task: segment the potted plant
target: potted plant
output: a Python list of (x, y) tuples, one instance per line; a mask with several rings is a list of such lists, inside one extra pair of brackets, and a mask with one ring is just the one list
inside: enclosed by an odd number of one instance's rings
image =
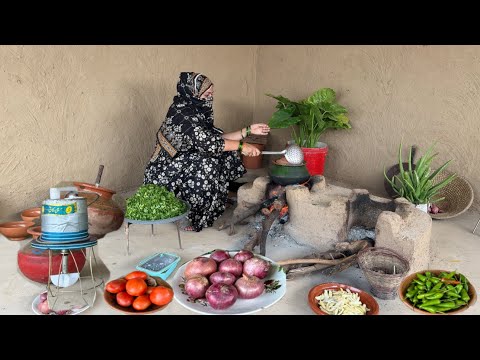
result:
[[(276, 110), (269, 121), (270, 128), (285, 128), (292, 127), (292, 136), (295, 143), (302, 147), (304, 154), (307, 169), (311, 175), (323, 174), (324, 161), (328, 151), (328, 146), (324, 143), (320, 142), (321, 135), (328, 129), (347, 129), (351, 128), (347, 114), (347, 109), (336, 102), (336, 95), (335, 91), (329, 88), (321, 88), (313, 93), (310, 97), (299, 101), (294, 101), (282, 96), (266, 95), (278, 100)], [(294, 129), (298, 127), (298, 132)]]
[(428, 206), (445, 198), (436, 198), (439, 190), (451, 182), (456, 176), (455, 172), (437, 184), (434, 184), (433, 179), (439, 174), (444, 171), (451, 161), (448, 161), (432, 173), (431, 167), (431, 163), (438, 153), (432, 154), (433, 149), (435, 145), (430, 146), (423, 156), (419, 158), (417, 162), (413, 165), (412, 158), (412, 150), (413, 146), (409, 149), (408, 168), (404, 169), (402, 157), (402, 144), (400, 144), (398, 153), (399, 169), (400, 173), (389, 179), (384, 168), (384, 176), (395, 192), (401, 197), (405, 198), (423, 211), (428, 212)]

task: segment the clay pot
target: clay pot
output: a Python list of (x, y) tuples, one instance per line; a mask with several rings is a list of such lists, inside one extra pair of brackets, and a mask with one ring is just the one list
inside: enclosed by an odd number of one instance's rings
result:
[[(18, 266), (23, 275), (33, 281), (46, 284), (48, 283), (49, 271), (49, 257), (48, 250), (38, 249), (31, 247), (31, 242), (28, 242), (25, 246), (20, 249), (17, 254), (17, 260)], [(77, 272), (82, 270), (86, 262), (86, 258), (80, 249), (72, 252), (75, 262), (70, 255), (68, 258), (68, 272)], [(60, 251), (52, 251), (52, 266), (51, 275), (58, 275), (61, 268), (61, 262), (62, 256)]]
[(41, 207), (36, 207), (34, 208), (27, 209), (23, 211), (22, 210), (21, 216), (24, 221), (33, 221), (36, 219), (40, 219), (41, 215)]
[(0, 233), (1, 233), (8, 238), (13, 241), (22, 240), (26, 239), (28, 236), (27, 229), (30, 227), (35, 225), (35, 223), (30, 221), (14, 221), (12, 222), (7, 222), (0, 224)]
[(124, 211), (112, 200), (112, 196), (117, 192), (106, 188), (98, 187), (92, 184), (74, 182), (74, 185), (80, 190), (86, 190), (78, 193), (80, 194), (78, 195), (87, 199), (88, 224), (89, 222), (88, 233), (98, 239), (104, 237), (108, 233), (119, 229), (124, 221)]

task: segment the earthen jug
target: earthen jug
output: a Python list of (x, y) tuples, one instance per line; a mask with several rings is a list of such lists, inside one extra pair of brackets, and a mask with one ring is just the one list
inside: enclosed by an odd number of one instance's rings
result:
[(88, 233), (98, 239), (103, 237), (108, 233), (116, 230), (120, 228), (124, 220), (124, 211), (113, 201), (112, 196), (117, 192), (103, 187), (98, 187), (93, 184), (74, 182), (74, 184), (80, 191), (79, 196), (87, 198), (88, 210)]

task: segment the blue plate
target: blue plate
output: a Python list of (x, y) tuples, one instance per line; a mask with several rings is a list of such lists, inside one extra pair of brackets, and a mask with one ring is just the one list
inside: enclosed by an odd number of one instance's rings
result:
[(85, 248), (90, 247), (97, 245), (97, 241), (96, 238), (90, 237), (89, 236), (89, 241), (61, 244), (47, 244), (39, 242), (36, 240), (32, 240), (31, 245), (34, 248), (40, 249), (59, 250), (72, 250)]

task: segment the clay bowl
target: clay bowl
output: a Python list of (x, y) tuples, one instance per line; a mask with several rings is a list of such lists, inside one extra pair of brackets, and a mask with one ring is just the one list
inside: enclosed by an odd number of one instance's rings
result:
[(346, 290), (349, 289), (353, 293), (358, 293), (360, 298), (361, 302), (366, 305), (369, 310), (365, 315), (378, 315), (379, 311), (379, 306), (376, 300), (371, 295), (364, 291), (356, 288), (349, 285), (338, 283), (325, 283), (314, 286), (309, 292), (308, 297), (308, 302), (311, 309), (318, 315), (330, 315), (325, 312), (321, 310), (315, 297), (320, 295), (326, 290), (338, 290), (342, 289)]
[[(126, 314), (132, 315), (139, 314), (149, 314), (157, 312), (162, 310), (168, 306), (169, 304), (164, 305), (160, 306), (159, 305), (151, 304), (147, 309), (142, 311), (136, 310), (131, 306), (129, 307), (123, 307), (119, 305), (116, 301), (116, 294), (109, 293), (108, 291), (104, 290), (104, 299), (107, 304), (113, 308), (122, 312)], [(160, 278), (161, 277), (149, 276), (156, 281), (156, 286), (162, 286), (167, 287), (173, 290), (171, 286), (165, 281)]]
[(39, 219), (41, 216), (41, 209), (40, 207), (37, 207), (33, 208), (27, 209), (21, 212), (21, 218), (25, 221), (34, 221), (35, 219)]
[(398, 294), (403, 303), (409, 308), (415, 312), (426, 315), (452, 315), (460, 313), (464, 311), (475, 304), (477, 297), (476, 291), (474, 287), (470, 282), (469, 278), (467, 277), (469, 284), (468, 294), (470, 297), (470, 301), (465, 305), (457, 309), (443, 313), (444, 314), (437, 313), (433, 314), (413, 306), (413, 305), (405, 296), (406, 292), (412, 281), (416, 278), (418, 273), (423, 274), (427, 271), (431, 272), (433, 276), (438, 276), (440, 273), (445, 272), (449, 273), (449, 271), (443, 270), (421, 270), (423, 271), (416, 272), (409, 275), (402, 281), (398, 289)]
[(35, 223), (31, 221), (14, 221), (12, 222), (6, 222), (0, 224), (0, 232), (5, 236), (11, 240), (15, 241), (27, 239), (28, 235), (27, 229), (35, 225)]
[(31, 234), (32, 235), (34, 239), (38, 239), (38, 237), (42, 234), (41, 231), (41, 226), (35, 226), (27, 229), (27, 233)]
[(116, 194), (116, 191), (115, 191), (105, 188), (98, 186), (98, 187), (93, 184), (86, 183), (82, 182), (73, 182), (73, 183), (77, 188), (79, 191), (83, 190), (99, 194), (101, 196), (106, 200), (111, 199), (114, 194)]

